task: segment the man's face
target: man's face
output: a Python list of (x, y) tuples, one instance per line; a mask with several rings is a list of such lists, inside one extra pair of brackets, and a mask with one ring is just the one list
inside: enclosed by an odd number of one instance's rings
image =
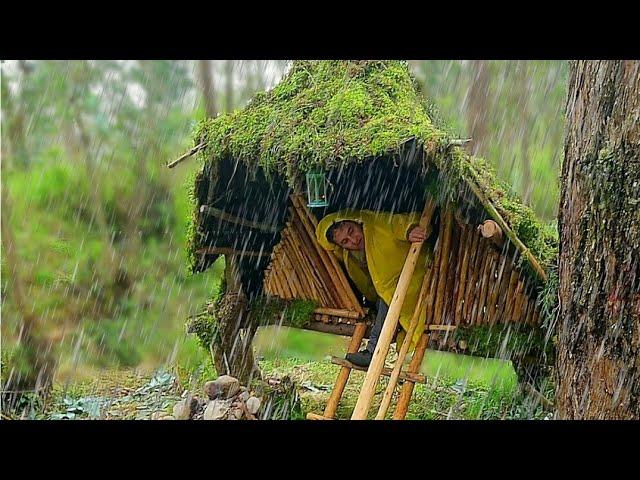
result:
[(346, 221), (341, 224), (334, 232), (333, 239), (336, 244), (345, 249), (350, 250), (364, 250), (365, 245), (362, 226), (356, 222)]

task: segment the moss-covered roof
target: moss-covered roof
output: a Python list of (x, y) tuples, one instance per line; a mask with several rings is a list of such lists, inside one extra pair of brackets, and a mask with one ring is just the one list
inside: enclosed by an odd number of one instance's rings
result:
[[(435, 127), (406, 62), (400, 61), (295, 61), (281, 82), (270, 91), (257, 94), (245, 108), (201, 121), (194, 132), (194, 145), (205, 142), (207, 146), (198, 153), (202, 162), (214, 162), (225, 157), (231, 157), (265, 169), (283, 173), (291, 185), (312, 166), (332, 167), (344, 162), (360, 161), (399, 151), (399, 146), (413, 138), (422, 145), (426, 153), (425, 158), (446, 174), (452, 186), (462, 188), (469, 182), (475, 183), (503, 217), (517, 236), (546, 269), (557, 254), (557, 234), (539, 224), (532, 210), (521, 202), (508, 186), (498, 181), (485, 161), (471, 156), (458, 147), (451, 146), (451, 135)], [(190, 225), (189, 236), (193, 238), (196, 226)], [(191, 263), (195, 247), (190, 245)]]

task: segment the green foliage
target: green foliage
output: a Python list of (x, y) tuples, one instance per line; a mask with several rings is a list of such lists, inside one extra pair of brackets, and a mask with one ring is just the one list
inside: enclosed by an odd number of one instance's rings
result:
[(263, 296), (253, 301), (250, 308), (252, 317), (260, 324), (265, 324), (274, 322), (299, 328), (301, 328), (313, 319), (313, 312), (318, 306), (317, 302), (310, 300), (295, 299), (291, 300), (285, 300), (275, 297), (269, 297)]

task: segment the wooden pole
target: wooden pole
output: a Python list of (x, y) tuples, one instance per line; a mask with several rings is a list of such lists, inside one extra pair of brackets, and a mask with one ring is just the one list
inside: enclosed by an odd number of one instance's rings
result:
[(458, 325), (461, 319), (467, 275), (468, 264), (471, 253), (468, 248), (471, 243), (470, 238), (471, 233), (466, 229), (464, 229), (461, 240), (461, 252), (462, 260), (460, 272), (458, 289), (454, 309), (454, 324)]
[(447, 279), (447, 275), (449, 266), (450, 249), (451, 243), (453, 218), (452, 211), (449, 204), (447, 204), (444, 219), (444, 237), (442, 245), (440, 260), (439, 271), (435, 303), (435, 309), (433, 323), (442, 323), (443, 303), (445, 296), (445, 287)]
[[(324, 412), (324, 416), (328, 418), (334, 418), (340, 400), (349, 377), (351, 369), (343, 366), (340, 371), (336, 380), (334, 387), (328, 400)], [(348, 349), (348, 353), (353, 353), (357, 352), (366, 331), (366, 322), (360, 322), (356, 324)]]
[[(414, 382), (405, 382), (402, 387), (396, 406), (393, 417), (394, 420), (402, 420), (405, 418), (414, 387)], [(407, 370), (408, 372), (417, 373), (420, 369), (424, 356), (429, 340), (429, 334), (424, 333), (421, 338), (417, 346), (412, 359)]]
[[(359, 396), (351, 418), (352, 420), (366, 419), (367, 415), (388, 351), (391, 341), (396, 330), (399, 318), (409, 284), (411, 280), (423, 243), (419, 242), (411, 245), (390, 304), (372, 359)], [(426, 203), (419, 223), (420, 227), (425, 228), (431, 219), (436, 205), (434, 199), (429, 199)]]
[(433, 270), (428, 270), (424, 277), (418, 299), (411, 321), (409, 328), (406, 333), (404, 340), (399, 351), (397, 359), (390, 376), (389, 381), (383, 395), (376, 418), (378, 420), (383, 420), (388, 410), (400, 373), (405, 358), (407, 354), (419, 321), (420, 316), (423, 309), (423, 304), (429, 292), (430, 280), (430, 272)]

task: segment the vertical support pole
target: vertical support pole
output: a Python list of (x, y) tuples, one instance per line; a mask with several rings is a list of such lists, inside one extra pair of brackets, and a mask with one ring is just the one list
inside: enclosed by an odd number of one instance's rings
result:
[[(323, 415), (327, 418), (334, 418), (340, 400), (344, 391), (352, 368), (342, 366), (333, 389), (326, 405)], [(356, 323), (356, 325), (348, 347), (348, 353), (353, 353), (357, 352), (366, 331), (366, 321)]]
[[(403, 420), (406, 416), (411, 397), (413, 392), (414, 386), (414, 382), (405, 381), (402, 387), (393, 416), (393, 420)], [(414, 355), (407, 370), (409, 372), (414, 373), (418, 372), (422, 363), (429, 339), (429, 334), (424, 332), (415, 350)]]
[[(396, 329), (408, 287), (414, 271), (423, 242), (412, 244), (406, 259), (387, 313), (379, 339), (374, 352), (359, 396), (351, 418), (353, 420), (361, 420), (366, 419), (371, 402), (394, 334)], [(430, 220), (435, 209), (435, 201), (430, 198), (426, 203), (419, 224), (423, 229)]]

